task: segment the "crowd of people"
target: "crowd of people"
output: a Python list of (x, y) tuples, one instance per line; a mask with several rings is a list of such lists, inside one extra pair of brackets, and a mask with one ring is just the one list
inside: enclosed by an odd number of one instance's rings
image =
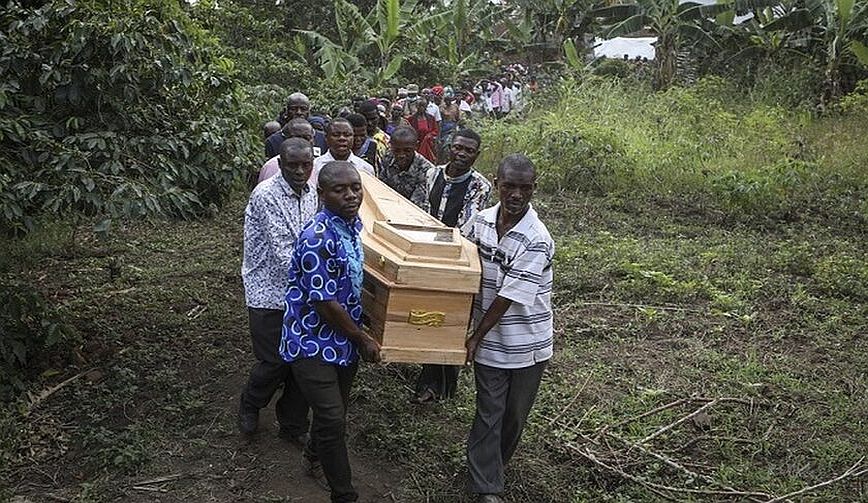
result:
[[(378, 169), (388, 148), (388, 138), (399, 126), (408, 125), (417, 131), (417, 150), (432, 163), (446, 163), (452, 135), (472, 118), (501, 118), (522, 114), (526, 106), (528, 93), (538, 90), (536, 79), (516, 72), (525, 71), (520, 65), (499, 77), (479, 80), (475, 84), (467, 83), (456, 87), (437, 84), (430, 87), (421, 88), (413, 82), (396, 89), (394, 95), (368, 98), (361, 96), (354, 98), (351, 104), (336, 110), (335, 118), (346, 118), (357, 132), (366, 129), (367, 135), (357, 134), (352, 152)], [(292, 134), (285, 130), (292, 127), (288, 122), (298, 115), (293, 111), (301, 106), (299, 96), (290, 96), (285, 108), (276, 119), (265, 124), (263, 132), (266, 138), (266, 158), (273, 158), (280, 143)], [(324, 136), (326, 127), (334, 118), (329, 113), (308, 111), (307, 120), (314, 130), (315, 146), (319, 149), (315, 155), (326, 152)]]
[[(552, 315), (551, 304), (553, 241), (531, 205), (537, 171), (527, 156), (512, 154), (500, 161), (493, 183), (473, 167), (483, 147), (479, 134), (461, 124), (463, 114), (474, 114), (474, 103), (486, 96), (496, 117), (515, 112), (523, 94), (508, 81), (486, 80), (461, 93), (439, 86), (421, 90), (411, 84), (386, 105), (379, 99), (358, 99), (334, 118), (311, 114), (311, 103), (303, 93), (292, 93), (276, 121), (264, 125), (266, 161), (253, 180), (253, 189), (245, 212), (242, 274), (255, 362), (241, 394), (238, 415), (240, 432), (250, 436), (258, 430), (259, 413), (283, 387), (275, 405), (280, 437), (299, 448), (308, 472), (338, 502), (357, 501), (345, 439), (348, 398), (359, 361), (379, 362), (381, 345), (362, 328), (363, 308), (361, 301), (364, 255), (360, 234), (363, 225), (358, 214), (364, 194), (359, 171), (373, 175), (447, 226), (455, 227), (478, 247), (482, 269), (481, 288), (474, 300), (472, 330), (466, 344), (466, 362), (475, 369), (476, 412), (466, 445), (470, 487), (482, 503), (503, 502), (504, 467), (515, 451), (547, 363), (552, 355)], [(412, 401), (419, 404), (450, 398), (456, 390), (460, 366), (423, 365)]]

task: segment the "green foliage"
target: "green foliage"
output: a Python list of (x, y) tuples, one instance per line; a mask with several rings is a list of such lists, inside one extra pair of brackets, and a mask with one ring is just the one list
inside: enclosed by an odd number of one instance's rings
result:
[(557, 102), (520, 123), (499, 122), (482, 127), (485, 147), (480, 163), (490, 170), (508, 152), (526, 152), (540, 168), (539, 183), (544, 190), (609, 194), (631, 202), (640, 198), (720, 219), (750, 222), (814, 219), (834, 219), (864, 226), (866, 205), (860, 195), (868, 186), (868, 174), (863, 168), (868, 161), (868, 147), (858, 140), (862, 130), (858, 123), (868, 118), (857, 106), (843, 116), (814, 118), (807, 110), (789, 111), (776, 105), (752, 101), (750, 96), (721, 78), (704, 78), (691, 88), (673, 87), (665, 92), (651, 93), (629, 82), (590, 76), (583, 81), (565, 80), (555, 92)]
[(46, 353), (65, 354), (64, 348), (73, 342), (76, 336), (75, 331), (68, 325), (62, 322), (60, 313), (48, 305), (43, 297), (26, 284), (2, 282), (0, 286), (0, 399), (5, 399), (22, 390), (33, 369), (37, 368), (36, 361), (44, 360)]
[(100, 217), (97, 230), (107, 230), (107, 219), (123, 216), (169, 215), (188, 218), (223, 203), (251, 154), (251, 138), (238, 117), (238, 95), (231, 80), (232, 60), (216, 57), (212, 42), (175, 3), (129, 0), (111, 4), (50, 2), (37, 9), (12, 3), (0, 13), (2, 23), (0, 65), (5, 76), (0, 95), (0, 162), (4, 167), (4, 177), (0, 181), (0, 229), (18, 231), (30, 229), (35, 213), (63, 214), (72, 211)]
[(191, 8), (191, 16), (220, 41), (219, 49), (224, 57), (232, 60), (233, 76), (236, 80), (251, 85), (273, 85), (287, 87), (302, 85), (306, 88), (313, 79), (313, 73), (299, 54), (292, 38), (287, 35), (288, 30), (266, 9), (260, 10), (246, 4), (227, 0), (216, 5), (206, 2), (200, 2)]

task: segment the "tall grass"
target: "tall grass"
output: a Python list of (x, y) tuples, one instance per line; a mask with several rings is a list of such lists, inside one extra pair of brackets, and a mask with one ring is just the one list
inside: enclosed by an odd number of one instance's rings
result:
[(591, 76), (581, 81), (566, 79), (537, 102), (537, 108), (525, 120), (485, 123), (481, 165), (490, 171), (505, 154), (518, 151), (527, 153), (538, 165), (542, 189), (559, 193), (584, 192), (622, 197), (628, 200), (653, 200), (687, 211), (715, 215), (727, 220), (756, 221), (819, 219), (864, 226), (868, 209), (864, 195), (868, 186), (867, 107), (855, 106), (819, 117), (808, 109), (786, 109), (772, 103), (753, 101), (749, 94), (720, 78), (705, 78), (691, 88), (676, 87), (656, 94), (638, 84)]

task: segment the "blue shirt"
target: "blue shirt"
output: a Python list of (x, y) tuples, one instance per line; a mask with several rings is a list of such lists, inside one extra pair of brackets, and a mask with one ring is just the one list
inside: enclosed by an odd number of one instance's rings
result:
[[(265, 144), (265, 151), (266, 159), (270, 159), (279, 154), (279, 150), (280, 146), (287, 138), (284, 136), (282, 131), (278, 131), (268, 137)], [(328, 150), (324, 133), (317, 130), (314, 130), (313, 146), (319, 149), (319, 153), (315, 153), (315, 157), (323, 154)]]
[(350, 223), (326, 209), (322, 209), (303, 228), (294, 247), (289, 272), (289, 285), (286, 295), (286, 309), (283, 322), (282, 337), (279, 350), (283, 359), (288, 362), (306, 358), (318, 357), (326, 362), (344, 366), (350, 365), (359, 358), (354, 344), (344, 334), (337, 331), (320, 319), (314, 307), (314, 302), (336, 300), (356, 324), (361, 326), (362, 309), (359, 292), (354, 288), (353, 276), (358, 274), (363, 257), (360, 233), (363, 225), (358, 217)]

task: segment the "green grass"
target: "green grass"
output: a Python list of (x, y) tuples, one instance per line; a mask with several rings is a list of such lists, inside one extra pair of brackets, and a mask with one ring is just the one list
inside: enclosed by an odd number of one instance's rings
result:
[(852, 106), (843, 112), (816, 118), (810, 110), (790, 110), (758, 101), (720, 78), (707, 77), (691, 88), (676, 87), (658, 94), (631, 83), (589, 76), (582, 81), (565, 80), (545, 97), (549, 106), (520, 121), (488, 122), (480, 126), (484, 133), (481, 163), (491, 170), (504, 155), (515, 151), (527, 153), (539, 166), (541, 187), (564, 194), (581, 192), (618, 198), (639, 206), (662, 203), (688, 215), (701, 214), (708, 220), (757, 224), (779, 221), (834, 221), (833, 225), (864, 228), (868, 209), (863, 195), (868, 186), (868, 147), (862, 139), (868, 108)]

